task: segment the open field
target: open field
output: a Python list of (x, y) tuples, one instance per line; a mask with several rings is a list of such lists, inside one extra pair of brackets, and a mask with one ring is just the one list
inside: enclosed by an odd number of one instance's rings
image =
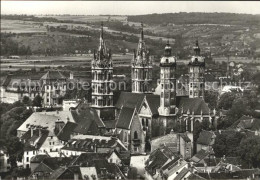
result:
[[(88, 54), (81, 56), (82, 55), (74, 56), (67, 56), (41, 57), (35, 56), (28, 59), (24, 58), (26, 57), (21, 57), (21, 59), (2, 59), (1, 62), (1, 71), (14, 71), (19, 69), (26, 70), (30, 69), (34, 67), (38, 68), (49, 67), (55, 68), (60, 67), (71, 66), (78, 67), (76, 66), (85, 67), (90, 67), (90, 63), (93, 56), (92, 54)], [(115, 54), (113, 57), (114, 66), (130, 66), (130, 63), (132, 58), (132, 54), (121, 55)]]
[(46, 28), (45, 27), (40, 25), (39, 23), (27, 21), (13, 20), (9, 20), (1, 19), (1, 30), (2, 34), (4, 32), (10, 33), (8, 32), (17, 33), (39, 33), (46, 32)]
[(97, 15), (80, 15), (76, 16), (68, 15), (62, 15), (58, 16), (54, 15), (55, 16), (36, 16), (39, 17), (50, 17), (60, 20), (67, 20), (74, 21), (89, 22), (93, 22), (110, 21), (119, 21), (123, 22), (126, 21), (127, 17), (128, 16), (111, 16), (105, 15), (101, 16)]

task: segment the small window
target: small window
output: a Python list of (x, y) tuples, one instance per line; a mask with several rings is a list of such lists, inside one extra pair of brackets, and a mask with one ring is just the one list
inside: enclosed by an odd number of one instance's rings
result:
[(136, 130), (134, 133), (134, 139), (138, 139), (138, 135)]
[(27, 156), (26, 161), (29, 162), (29, 157), (28, 158)]
[(49, 138), (53, 139), (53, 136), (52, 136)]

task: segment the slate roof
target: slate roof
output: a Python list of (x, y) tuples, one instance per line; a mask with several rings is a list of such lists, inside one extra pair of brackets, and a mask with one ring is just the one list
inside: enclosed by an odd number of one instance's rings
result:
[(41, 78), (41, 79), (48, 80), (55, 80), (62, 79), (66, 79), (66, 77), (59, 71), (48, 71), (48, 72), (44, 74)]
[(39, 126), (44, 127), (49, 127), (47, 128), (50, 132), (50, 134), (54, 134), (55, 125), (55, 121), (59, 119), (65, 123), (69, 120), (69, 121), (74, 122), (74, 120), (72, 116), (70, 111), (52, 111), (48, 112), (35, 112), (29, 117), (24, 122), (24, 123), (16, 130), (25, 132), (29, 129), (27, 126), (28, 124), (31, 125)]
[(72, 135), (74, 130), (78, 125), (75, 123), (71, 122), (67, 122), (60, 132), (59, 132), (57, 136), (59, 140), (65, 141), (67, 142), (70, 138), (71, 140), (71, 135)]
[(115, 109), (113, 108), (106, 109), (105, 107), (105, 109), (101, 109), (100, 112), (100, 119), (103, 121), (108, 121), (115, 120)]
[(178, 155), (177, 157), (170, 161), (164, 165), (162, 166), (161, 170), (164, 171), (168, 169), (170, 169), (178, 163), (178, 161), (180, 158)]
[(203, 99), (199, 98), (193, 98), (183, 97), (179, 97), (177, 96), (176, 100), (176, 104), (179, 109), (179, 113), (183, 112), (185, 115), (188, 111), (189, 109), (191, 115), (193, 111), (194, 113), (194, 115), (201, 115), (201, 112), (204, 115), (209, 115), (210, 111), (209, 107), (208, 106)]
[(232, 124), (231, 128), (238, 128), (251, 130), (255, 131), (253, 130), (260, 130), (260, 119), (247, 116), (243, 115), (242, 117), (238, 119), (235, 123)]
[(199, 135), (199, 138), (197, 140), (197, 144), (208, 145), (212, 145), (212, 138), (213, 140), (216, 136), (214, 132), (210, 131), (208, 131), (202, 130)]
[(191, 158), (191, 162), (192, 161), (196, 163), (198, 163), (209, 155), (209, 152), (206, 151), (202, 149), (200, 151)]
[(160, 105), (160, 96), (156, 95), (147, 95), (145, 96), (148, 104), (151, 110), (153, 116), (154, 115), (159, 115), (158, 109)]
[(173, 152), (178, 152), (177, 146), (178, 138), (176, 133), (171, 133), (167, 134), (163, 136), (157, 137), (152, 139), (151, 144), (152, 150), (154, 150), (162, 146), (163, 145), (167, 147)]
[[(101, 171), (104, 169), (106, 169), (108, 173), (110, 173), (117, 176), (119, 173), (122, 178), (125, 178), (118, 166), (112, 163), (109, 163), (106, 158), (108, 157), (108, 154), (106, 153), (83, 153), (75, 159), (72, 163), (71, 165), (78, 165), (81, 167), (95, 167), (96, 169), (96, 171), (99, 177), (101, 177)], [(108, 179), (107, 177), (106, 179)]]
[(123, 92), (123, 90), (120, 94), (120, 95), (115, 106), (116, 108), (121, 109), (123, 107), (127, 107), (139, 109), (143, 100), (143, 99), (145, 95), (146, 94), (137, 93), (127, 92)]
[(42, 162), (43, 163), (49, 167), (50, 169), (55, 170), (62, 166), (68, 166), (74, 158), (75, 157), (47, 157), (49, 158), (45, 158)]
[(192, 173), (188, 178), (187, 176), (187, 180), (204, 180), (206, 179), (202, 177), (197, 174)]
[(29, 130), (24, 134), (21, 136), (21, 139), (24, 143), (24, 150), (27, 151), (35, 150), (40, 149), (40, 148), (43, 144), (47, 138), (49, 134), (49, 131), (47, 130), (41, 130), (41, 134), (40, 134), (38, 129), (34, 130), (33, 131), (33, 136), (31, 136), (31, 130)]
[(175, 154), (172, 152), (166, 147), (162, 147), (155, 150), (151, 153), (148, 159), (145, 163), (145, 168), (149, 174), (154, 175), (154, 170), (159, 169), (169, 160), (173, 158)]
[(119, 118), (116, 125), (117, 128), (126, 129), (130, 129), (130, 124), (132, 120), (132, 118), (134, 114), (135, 110), (134, 108), (124, 107), (123, 107), (120, 112)]
[(107, 129), (114, 129), (116, 126), (117, 121), (115, 120), (111, 120), (107, 121), (107, 120), (102, 122), (104, 123), (104, 124)]
[(53, 172), (53, 168), (52, 170), (50, 167), (43, 163), (40, 163), (33, 171), (32, 173), (40, 172), (49, 173)]
[(66, 169), (66, 167), (60, 167), (54, 171), (53, 172), (48, 179), (53, 179), (53, 180), (58, 178), (58, 177), (62, 175), (62, 174)]
[(79, 135), (75, 136), (71, 139), (68, 142), (62, 149), (67, 150), (77, 151), (90, 152), (94, 152), (94, 146), (97, 148), (109, 148), (112, 150), (119, 146), (120, 149), (124, 149), (126, 150), (125, 146), (121, 143), (121, 141), (116, 138), (110, 137), (100, 136), (82, 135)]
[(86, 134), (98, 134), (98, 128), (105, 128), (105, 124), (103, 122), (99, 117), (95, 109), (93, 109), (87, 105), (86, 104), (82, 104), (78, 106), (76, 110), (71, 110), (71, 111), (73, 118), (78, 125), (77, 126), (74, 130), (75, 133)]
[(191, 142), (190, 138), (188, 137), (186, 133), (180, 133), (180, 135), (186, 143), (189, 142)]
[(45, 158), (50, 157), (46, 154), (38, 154), (40, 155), (33, 156), (30, 161), (32, 163), (41, 163)]
[(106, 159), (108, 155), (107, 153), (98, 153), (91, 152), (87, 153), (83, 153), (81, 154), (71, 162), (71, 165), (77, 165), (83, 167), (88, 165), (89, 166), (95, 163), (94, 162), (94, 161), (99, 160), (106, 160)]

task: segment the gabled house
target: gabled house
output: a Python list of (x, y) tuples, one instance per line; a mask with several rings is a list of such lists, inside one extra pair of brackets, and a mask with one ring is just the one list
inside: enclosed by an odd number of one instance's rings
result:
[(119, 152), (128, 150), (127, 149), (124, 145), (123, 145), (121, 141), (115, 137), (98, 136), (88, 135), (79, 135), (75, 136), (66, 143), (61, 149), (61, 153), (66, 156), (77, 156), (83, 153), (107, 153), (116, 150)]
[(212, 131), (208, 131), (202, 130), (200, 133), (199, 137), (196, 142), (197, 146), (197, 152), (198, 152), (203, 149), (203, 150), (212, 152), (212, 146), (215, 142), (216, 134)]

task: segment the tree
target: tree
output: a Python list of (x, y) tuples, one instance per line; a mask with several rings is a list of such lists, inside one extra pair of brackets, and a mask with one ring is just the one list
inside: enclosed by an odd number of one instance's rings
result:
[(238, 149), (239, 149), (239, 153), (242, 160), (246, 162), (248, 164), (249, 168), (253, 167), (255, 168), (260, 167), (260, 139), (258, 136), (254, 136), (242, 140)]
[(24, 104), (30, 106), (31, 105), (31, 101), (29, 97), (28, 96), (24, 96), (22, 102)]
[(35, 96), (34, 100), (33, 98), (32, 106), (41, 107), (42, 107), (42, 100), (43, 100), (41, 96), (37, 95), (38, 96)]
[(17, 161), (22, 161), (22, 159), (24, 151), (24, 146), (19, 140), (19, 138), (15, 137), (10, 137), (6, 143), (7, 152), (9, 156), (9, 159), (11, 166), (12, 169), (16, 167), (17, 167)]
[(234, 156), (233, 157), (238, 155), (238, 147), (241, 141), (244, 136), (245, 135), (240, 132), (232, 131), (222, 131), (221, 134), (217, 134), (213, 148), (216, 157), (230, 156)]
[(210, 109), (215, 109), (217, 108), (218, 92), (214, 91), (205, 91), (205, 102), (208, 103)]
[(218, 107), (219, 109), (223, 109), (227, 110), (231, 108), (232, 106), (232, 104), (235, 98), (236, 98), (236, 94), (231, 92), (226, 92), (228, 93), (225, 93), (221, 95), (218, 103)]

